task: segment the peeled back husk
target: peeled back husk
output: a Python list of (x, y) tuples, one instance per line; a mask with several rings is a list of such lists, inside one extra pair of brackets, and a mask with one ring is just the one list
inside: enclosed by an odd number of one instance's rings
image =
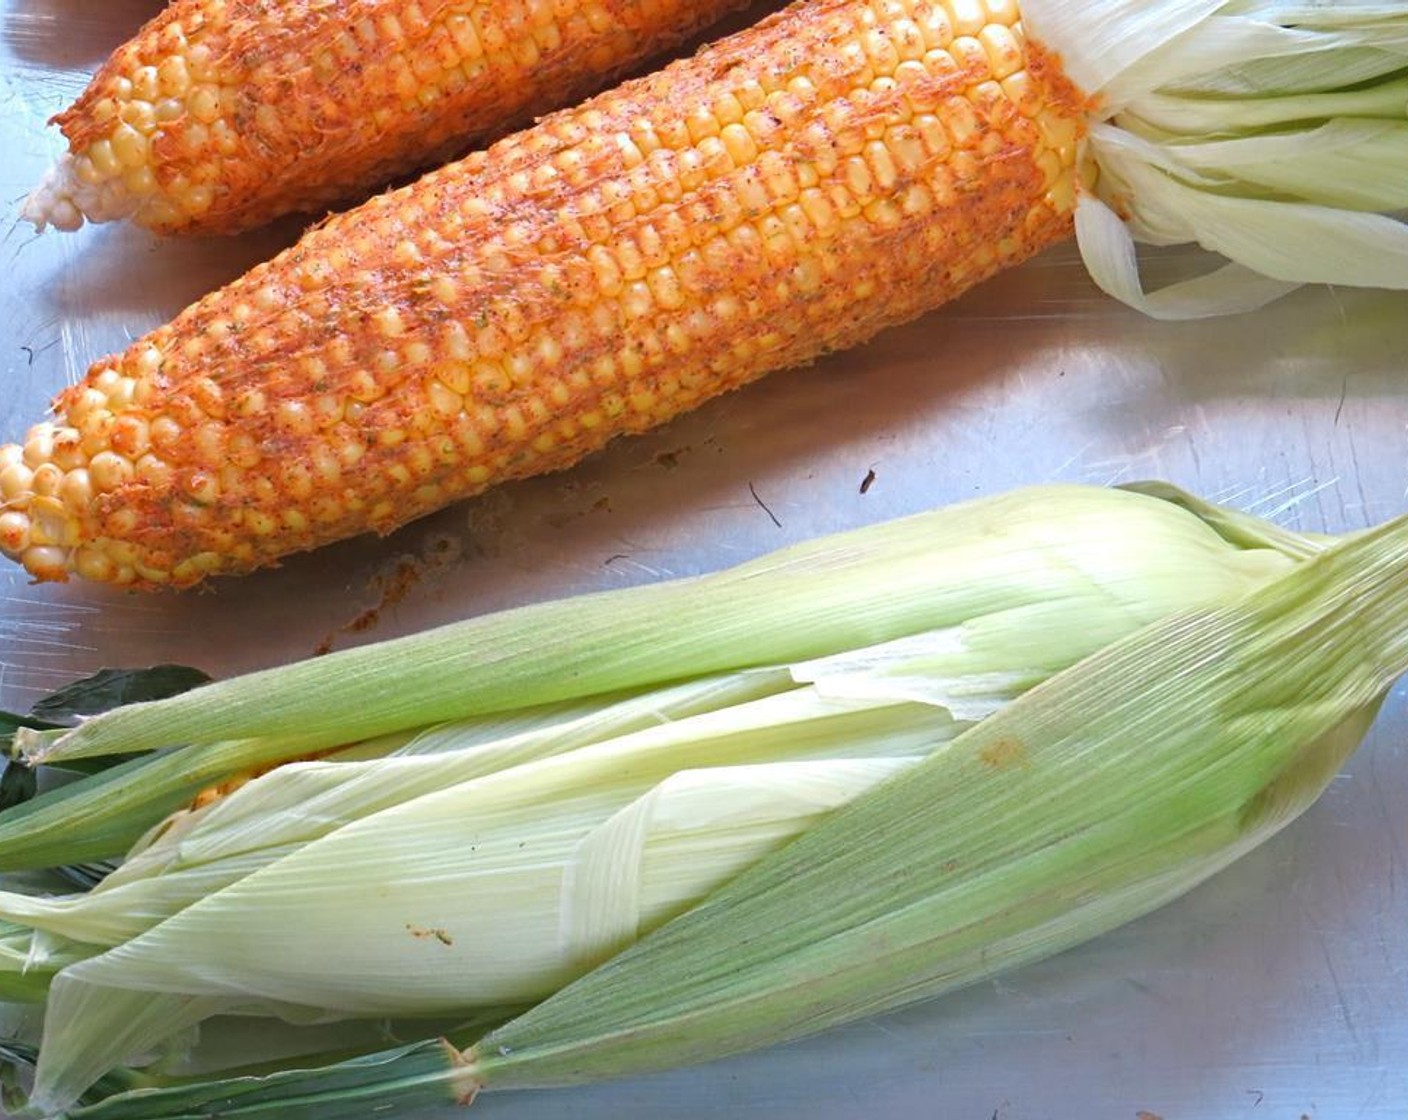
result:
[[(1083, 155), (1093, 169), (1076, 212), (1076, 231), (1083, 259), (1096, 283), (1112, 296), (1158, 319), (1194, 318), (1253, 309), (1308, 283), (1408, 289), (1408, 105), (1408, 8), (1385, 0), (1057, 0), (1022, 0), (1023, 26), (1059, 58), (1067, 74), (1096, 104)], [(1211, 268), (1201, 275), (1146, 293), (1134, 242), (1158, 245), (1195, 243), (1210, 251)]]

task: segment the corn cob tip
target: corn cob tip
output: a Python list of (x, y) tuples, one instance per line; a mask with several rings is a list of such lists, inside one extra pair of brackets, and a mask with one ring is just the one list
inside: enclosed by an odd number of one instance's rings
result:
[(79, 174), (77, 162), (71, 153), (64, 153), (27, 197), (21, 211), (21, 218), (33, 224), (40, 233), (51, 226), (59, 231), (72, 232), (82, 227), (85, 221), (98, 223), (130, 218), (137, 211), (137, 201), (125, 187), (121, 180), (106, 180), (95, 183), (88, 182)]
[(77, 538), (78, 520), (65, 506), (59, 494), (64, 490), (72, 493), (74, 484), (58, 466), (40, 455), (47, 444), (52, 446), (54, 426), (47, 422), (31, 427), (24, 445), (13, 444), (0, 447), (0, 552), (21, 564), (36, 580), (64, 580), (73, 566), (73, 549), (63, 543)]
[[(22, 442), (0, 446), (0, 554), (20, 564), (37, 581), (65, 581), (72, 575), (123, 585), (157, 585), (172, 582), (172, 574), (139, 562), (145, 556), (130, 545), (108, 541), (96, 528), (102, 496), (119, 487), (149, 478), (157, 467), (151, 454), (136, 456), (123, 453), (142, 449), (127, 437), (143, 438), (113, 418), (130, 399), (135, 383), (112, 369), (98, 371), (83, 385), (76, 406), (61, 410), (56, 418), (32, 425)], [(98, 430), (118, 432), (118, 441), (94, 442)], [(194, 582), (200, 576), (190, 575), (185, 582)]]

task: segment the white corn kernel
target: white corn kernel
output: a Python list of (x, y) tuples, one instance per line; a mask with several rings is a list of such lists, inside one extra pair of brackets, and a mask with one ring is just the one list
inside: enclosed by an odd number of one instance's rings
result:
[(80, 511), (86, 508), (92, 501), (94, 490), (88, 469), (76, 468), (66, 472), (59, 490), (59, 497), (71, 510)]
[(77, 574), (86, 579), (101, 582), (115, 581), (117, 566), (111, 558), (99, 549), (84, 546), (78, 549), (74, 557), (74, 568)]
[(135, 169), (143, 166), (149, 158), (149, 141), (143, 133), (130, 125), (122, 124), (111, 135), (110, 142), (115, 156), (126, 169)]
[(29, 517), (20, 511), (8, 511), (0, 514), (0, 549), (13, 555), (20, 555), (31, 545), (31, 526)]
[(157, 69), (151, 66), (144, 66), (137, 69), (132, 78), (131, 95), (138, 99), (150, 102), (157, 100), (161, 92), (159, 75)]
[(66, 576), (69, 551), (60, 547), (32, 545), (24, 551), (22, 559), (23, 565), (30, 574), (41, 579), (61, 579)]
[(102, 451), (93, 457), (89, 466), (89, 474), (95, 489), (105, 492), (116, 489), (131, 480), (133, 473), (133, 467), (131, 461), (113, 451)]

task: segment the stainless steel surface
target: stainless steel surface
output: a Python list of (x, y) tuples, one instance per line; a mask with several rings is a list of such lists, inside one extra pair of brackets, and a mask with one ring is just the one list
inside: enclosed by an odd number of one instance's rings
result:
[[(44, 690), (103, 665), (183, 661), (223, 675), (525, 601), (717, 568), (793, 540), (1026, 483), (1059, 478), (1102, 483), (1157, 476), (1310, 530), (1354, 530), (1408, 507), (1408, 296), (1306, 290), (1256, 315), (1205, 324), (1158, 326), (1095, 293), (1071, 251), (1056, 251), (858, 352), (761, 382), (649, 436), (622, 443), (571, 473), (505, 488), (411, 526), (389, 539), (353, 541), (201, 594), (137, 597), (78, 585), (31, 587), (13, 565), (0, 569), (0, 707), (22, 707)], [(484, 1097), (475, 1107), (488, 1120), (576, 1117), (1033, 1118), (1384, 1118), (1408, 1116), (1408, 691), (1398, 689), (1363, 747), (1316, 807), (1274, 841), (1180, 902), (1085, 947), (979, 988), (789, 1047), (679, 1073), (571, 1092)], [(160, 5), (151, 0), (0, 0), (0, 355), (0, 440), (19, 436), (56, 390), (103, 356), (291, 239), (293, 226), (235, 241), (163, 242), (121, 227), (37, 238), (13, 221), (20, 200), (59, 145), (43, 122), (83, 85), (85, 72)], [(1173, 272), (1190, 263), (1178, 252), (1157, 262)]]

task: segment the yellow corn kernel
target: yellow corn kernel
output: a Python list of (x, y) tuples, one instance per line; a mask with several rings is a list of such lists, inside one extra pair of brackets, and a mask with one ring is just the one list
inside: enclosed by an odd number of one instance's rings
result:
[(154, 101), (158, 98), (160, 91), (160, 82), (157, 68), (152, 66), (141, 66), (133, 74), (131, 80), (131, 96), (149, 102)]
[(113, 177), (120, 173), (122, 166), (115, 153), (109, 140), (104, 139), (98, 141), (91, 145), (86, 154), (96, 172), (106, 178)]
[(143, 133), (130, 125), (122, 124), (111, 135), (110, 143), (114, 155), (120, 164), (129, 169), (143, 168), (146, 163), (149, 155), (149, 141)]

